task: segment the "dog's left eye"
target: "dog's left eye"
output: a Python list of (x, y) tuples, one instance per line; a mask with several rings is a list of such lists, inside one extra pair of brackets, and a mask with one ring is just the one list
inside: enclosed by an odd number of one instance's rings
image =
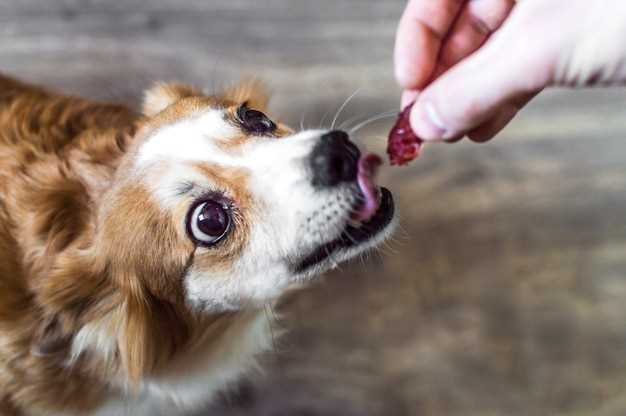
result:
[(189, 236), (198, 244), (204, 246), (211, 246), (217, 243), (225, 237), (229, 230), (231, 222), (230, 212), (223, 204), (214, 200), (210, 199), (199, 202), (190, 209), (187, 220), (187, 228)]
[(259, 135), (267, 134), (272, 132), (276, 129), (276, 125), (263, 113), (257, 110), (251, 109), (244, 104), (239, 108), (237, 113), (240, 122), (244, 129), (251, 133)]

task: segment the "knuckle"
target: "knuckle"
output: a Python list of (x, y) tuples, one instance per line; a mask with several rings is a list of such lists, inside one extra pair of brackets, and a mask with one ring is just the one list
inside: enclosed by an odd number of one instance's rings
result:
[(486, 0), (488, 1), (474, 2), (470, 2), (469, 9), (469, 23), (475, 31), (483, 35), (488, 35), (497, 30), (508, 16), (514, 4), (514, 0)]
[(498, 26), (480, 16), (472, 13), (470, 13), (468, 17), (468, 22), (470, 26), (474, 32), (481, 36), (487, 36), (491, 34)]

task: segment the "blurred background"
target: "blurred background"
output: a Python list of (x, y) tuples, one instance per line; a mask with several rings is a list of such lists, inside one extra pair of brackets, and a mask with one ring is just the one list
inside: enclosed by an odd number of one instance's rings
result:
[[(626, 90), (598, 90), (575, 93), (555, 90), (541, 95), (491, 144), (431, 145), (411, 167), (383, 169), (381, 181), (396, 194), (403, 226), (387, 246), (324, 277), (323, 282), (282, 301), (275, 312), (283, 316), (277, 325), (290, 329), (263, 361), (264, 372), (253, 373), (199, 415), (349, 415), (626, 415), (626, 179)], [(359, 90), (338, 118), (346, 127), (398, 107), (399, 91), (393, 80), (392, 57), (394, 31), (405, 1), (349, 0), (226, 0), (120, 0), (116, 1), (2, 0), (0, 4), (0, 71), (88, 97), (138, 104), (141, 91), (155, 80), (181, 80), (214, 90), (247, 74), (264, 78), (274, 91), (271, 114), (296, 126), (327, 126), (344, 99)], [(392, 119), (383, 119), (356, 132), (358, 142), (381, 153)]]

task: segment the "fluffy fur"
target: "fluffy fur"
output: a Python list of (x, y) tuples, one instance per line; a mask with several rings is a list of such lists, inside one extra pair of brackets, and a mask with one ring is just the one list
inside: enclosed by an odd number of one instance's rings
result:
[[(264, 304), (272, 301), (293, 284), (299, 284), (332, 265), (332, 259), (304, 273), (294, 272), (293, 261), (339, 235), (349, 216), (349, 203), (355, 199), (353, 186), (321, 193), (311, 188), (302, 162), (321, 131), (295, 133), (280, 123), (272, 138), (253, 137), (237, 127), (235, 111), (244, 101), (262, 111), (268, 98), (256, 82), (246, 82), (215, 96), (206, 96), (190, 86), (161, 83), (146, 93), (142, 115), (122, 106), (63, 96), (0, 76), (0, 413), (13, 415), (48, 414), (174, 414), (195, 408), (252, 364), (254, 355), (269, 346), (268, 325), (261, 312)], [(224, 242), (212, 249), (196, 247), (186, 234), (184, 223), (190, 204), (208, 192), (220, 192), (234, 202), (232, 231)], [(367, 243), (335, 255), (339, 262), (381, 241), (383, 233)], [(325, 216), (331, 209), (336, 219), (317, 223), (311, 219)]]

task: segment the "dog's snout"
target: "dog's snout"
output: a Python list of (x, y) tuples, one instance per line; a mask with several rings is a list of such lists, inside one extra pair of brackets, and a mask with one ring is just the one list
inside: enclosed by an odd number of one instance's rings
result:
[(310, 156), (310, 163), (313, 174), (313, 185), (321, 187), (330, 187), (335, 186), (342, 182), (354, 181), (357, 177), (358, 163), (360, 155), (360, 151), (349, 139), (347, 133), (339, 130), (333, 130), (321, 136), (318, 143), (314, 147)]

